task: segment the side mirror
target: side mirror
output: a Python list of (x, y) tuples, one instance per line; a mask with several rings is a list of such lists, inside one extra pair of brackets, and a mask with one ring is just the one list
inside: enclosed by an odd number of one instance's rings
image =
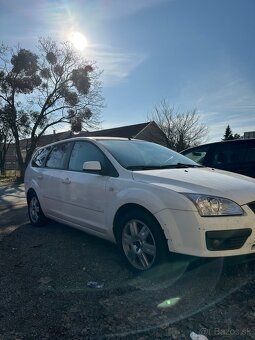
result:
[(101, 171), (102, 169), (101, 165), (99, 161), (88, 161), (83, 163), (83, 170), (88, 171)]

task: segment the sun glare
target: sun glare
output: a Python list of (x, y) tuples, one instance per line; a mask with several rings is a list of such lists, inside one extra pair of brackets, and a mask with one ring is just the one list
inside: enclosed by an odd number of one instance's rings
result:
[(88, 42), (86, 38), (82, 33), (78, 32), (72, 32), (70, 35), (70, 40), (76, 49), (80, 51), (84, 50), (88, 45)]

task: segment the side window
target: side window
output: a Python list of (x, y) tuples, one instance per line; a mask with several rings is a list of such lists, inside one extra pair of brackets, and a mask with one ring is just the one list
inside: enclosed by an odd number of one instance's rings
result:
[(203, 165), (203, 162), (209, 149), (209, 145), (205, 146), (198, 147), (192, 150), (188, 151), (186, 152), (188, 153), (183, 153), (183, 155), (200, 164)]
[(255, 139), (251, 140), (245, 142), (246, 148), (246, 152), (244, 158), (244, 162), (255, 162)]
[(218, 144), (215, 148), (214, 157), (213, 155), (212, 163), (213, 165), (228, 164), (235, 164), (241, 162), (242, 162), (244, 155), (245, 149), (245, 145), (237, 143), (232, 142), (230, 143), (223, 144)]
[(116, 171), (110, 162), (100, 149), (91, 143), (89, 142), (80, 141), (76, 142), (74, 146), (70, 157), (69, 166), (69, 170), (78, 171), (83, 171), (83, 166), (84, 162), (91, 161), (99, 161), (101, 164), (103, 169), (115, 176), (114, 171), (117, 172)]
[(244, 160), (246, 162), (255, 162), (255, 147), (251, 147), (248, 149), (247, 150)]
[(43, 167), (44, 165), (45, 160), (51, 148), (52, 147), (45, 147), (47, 148), (43, 148), (37, 151), (33, 157), (32, 162), (32, 167)]
[(46, 162), (46, 167), (57, 169), (62, 169), (66, 168), (67, 163), (72, 144), (73, 143), (67, 142), (69, 143), (62, 143), (58, 144), (53, 147), (51, 152)]

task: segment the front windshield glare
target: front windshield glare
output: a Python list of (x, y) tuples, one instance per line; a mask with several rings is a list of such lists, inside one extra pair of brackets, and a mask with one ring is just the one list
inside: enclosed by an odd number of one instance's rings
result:
[(142, 141), (134, 140), (100, 140), (100, 142), (113, 156), (124, 168), (131, 170), (139, 170), (167, 168), (190, 167), (199, 166), (198, 164), (182, 155), (172, 150), (162, 146), (158, 144)]

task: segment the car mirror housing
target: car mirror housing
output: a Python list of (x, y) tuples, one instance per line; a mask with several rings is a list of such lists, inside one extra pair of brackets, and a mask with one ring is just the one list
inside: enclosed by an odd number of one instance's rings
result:
[(83, 163), (83, 170), (86, 171), (101, 171), (102, 169), (101, 163), (98, 161), (88, 161)]

